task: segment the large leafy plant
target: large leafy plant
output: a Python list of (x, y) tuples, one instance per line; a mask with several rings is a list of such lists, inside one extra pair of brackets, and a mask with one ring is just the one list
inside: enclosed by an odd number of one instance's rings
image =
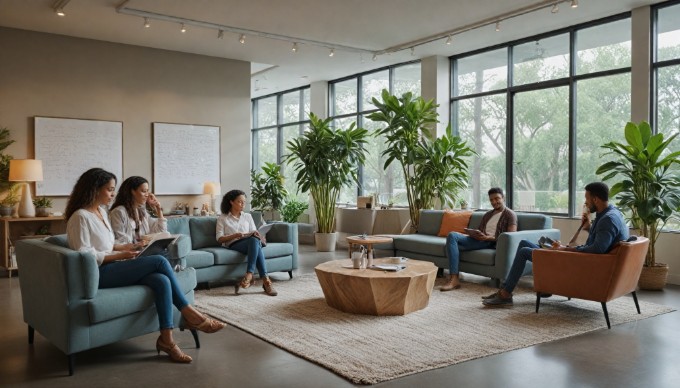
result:
[(251, 206), (253, 209), (267, 211), (278, 211), (283, 205), (284, 200), (288, 194), (284, 186), (284, 178), (281, 172), (281, 166), (267, 161), (262, 168), (262, 173), (251, 169)]
[(625, 143), (617, 142), (610, 142), (600, 146), (608, 151), (604, 155), (614, 155), (614, 160), (599, 166), (596, 172), (599, 175), (604, 175), (603, 180), (616, 180), (610, 191), (610, 196), (618, 196), (618, 206), (625, 211), (634, 228), (639, 229), (640, 233), (651, 240), (645, 263), (646, 267), (656, 265), (655, 244), (665, 223), (680, 210), (680, 176), (677, 169), (680, 164), (680, 151), (671, 152), (668, 148), (677, 133), (664, 140), (662, 132), (654, 135), (649, 124), (644, 121), (638, 125), (629, 121), (625, 127)]
[(12, 197), (12, 193), (16, 193), (16, 187), (19, 187), (15, 183), (9, 182), (8, 178), (9, 176), (9, 168), (10, 160), (14, 158), (10, 155), (6, 155), (3, 151), (16, 140), (9, 140), (10, 133), (9, 128), (4, 127), (0, 129), (0, 191), (9, 190), (7, 194), (10, 198), (7, 199), (7, 203), (13, 202), (13, 204), (18, 203), (18, 199), (14, 200)]
[(330, 127), (331, 118), (322, 120), (313, 113), (309, 113), (310, 121), (309, 130), (305, 132), (303, 136), (289, 141), (287, 145), (288, 154), (284, 156), (286, 163), (291, 164), (296, 172), (296, 182), (301, 193), (310, 193), (314, 202), (315, 213), (317, 220), (319, 233), (333, 233), (335, 226), (335, 207), (341, 188), (353, 184), (358, 184), (357, 167), (365, 161), (366, 151), (365, 145), (368, 132), (352, 123), (348, 129), (334, 129)]
[(382, 102), (373, 97), (372, 101), (378, 111), (367, 116), (371, 120), (384, 123), (384, 127), (379, 132), (387, 140), (387, 148), (382, 155), (386, 157), (384, 169), (397, 160), (401, 166), (404, 177), (412, 230), (418, 230), (420, 210), (434, 207), (437, 200), (443, 205), (455, 205), (459, 191), (467, 186), (469, 178), (469, 170), (466, 158), (474, 154), (473, 150), (466, 145), (459, 137), (454, 136), (449, 125), (444, 135), (438, 138), (432, 134), (432, 127), (438, 122), (436, 110), (437, 106), (433, 100), (426, 101), (421, 97), (414, 98), (410, 91), (397, 98), (386, 90), (382, 90)]

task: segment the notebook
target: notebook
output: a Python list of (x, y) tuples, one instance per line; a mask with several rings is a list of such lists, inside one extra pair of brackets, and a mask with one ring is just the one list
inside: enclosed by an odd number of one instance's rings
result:
[(154, 240), (145, 247), (137, 256), (138, 257), (148, 256), (153, 255), (161, 254), (165, 252), (170, 244), (176, 241), (177, 237), (168, 237), (166, 238), (161, 238)]

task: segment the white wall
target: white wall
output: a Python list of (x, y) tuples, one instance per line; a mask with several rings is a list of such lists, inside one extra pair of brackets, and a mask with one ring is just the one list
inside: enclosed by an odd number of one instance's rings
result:
[[(42, 116), (123, 121), (123, 178), (133, 175), (141, 175), (152, 181), (152, 122), (164, 122), (221, 126), (221, 185), (224, 191), (234, 188), (249, 189), (251, 127), (250, 106), (250, 64), (246, 62), (126, 45), (0, 27), (0, 127), (8, 127), (16, 143), (4, 151), (16, 158), (32, 158), (34, 139), (33, 116)], [(168, 196), (159, 198), (165, 208), (179, 199), (197, 204), (208, 201), (207, 196), (173, 197)], [(67, 198), (61, 197), (55, 200), (54, 211), (63, 210)]]

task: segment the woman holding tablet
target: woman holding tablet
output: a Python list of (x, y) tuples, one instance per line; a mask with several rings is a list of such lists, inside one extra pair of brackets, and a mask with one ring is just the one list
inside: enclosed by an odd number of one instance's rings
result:
[(137, 258), (137, 246), (133, 243), (119, 244), (115, 242), (113, 230), (107, 216), (106, 208), (115, 195), (116, 175), (99, 168), (93, 168), (82, 174), (76, 183), (68, 200), (65, 213), (67, 224), (67, 237), (70, 248), (82, 252), (89, 252), (95, 257), (99, 267), (99, 288), (110, 288), (138, 284), (150, 287), (155, 295), (155, 304), (159, 319), (160, 335), (156, 343), (157, 352), (164, 351), (174, 362), (189, 363), (193, 359), (181, 351), (174, 341), (172, 336), (173, 322), (172, 306), (174, 305), (181, 313), (186, 328), (200, 330), (207, 333), (215, 332), (223, 328), (224, 324), (206, 317), (193, 308), (186, 300), (178, 284), (174, 273), (167, 260), (159, 254)]
[(231, 190), (224, 195), (221, 204), (221, 214), (216, 223), (216, 240), (228, 249), (235, 250), (248, 256), (246, 273), (240, 282), (235, 285), (235, 291), (238, 295), (239, 288), (249, 288), (254, 282), (253, 275), (256, 265), (263, 284), (263, 289), (267, 295), (274, 296), (278, 294), (274, 289), (271, 281), (267, 274), (265, 260), (262, 247), (266, 242), (265, 238), (258, 232), (251, 214), (243, 212), (246, 202), (245, 192), (238, 190)]

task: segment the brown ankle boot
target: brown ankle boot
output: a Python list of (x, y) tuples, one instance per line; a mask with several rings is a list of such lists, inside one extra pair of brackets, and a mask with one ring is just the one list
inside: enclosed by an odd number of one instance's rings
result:
[(460, 288), (460, 285), (458, 277), (451, 276), (448, 281), (448, 282), (441, 286), (440, 291), (449, 291)]
[(263, 288), (265, 293), (270, 296), (274, 296), (278, 295), (278, 293), (272, 286), (272, 282), (269, 277), (265, 277), (263, 280)]

